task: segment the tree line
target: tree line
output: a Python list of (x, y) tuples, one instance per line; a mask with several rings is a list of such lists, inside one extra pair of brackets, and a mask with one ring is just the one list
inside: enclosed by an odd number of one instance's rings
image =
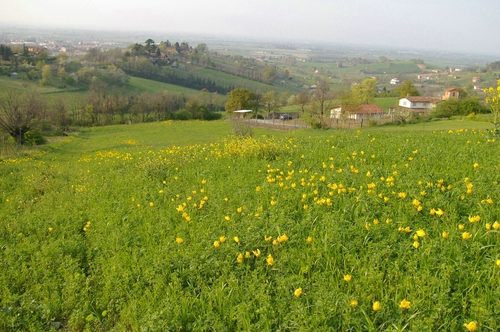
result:
[(0, 97), (0, 128), (9, 134), (18, 144), (22, 145), (26, 143), (26, 137), (31, 133), (38, 133), (42, 130), (47, 133), (58, 134), (70, 131), (72, 127), (148, 122), (170, 120), (187, 120), (191, 119), (210, 120), (220, 119), (222, 115), (220, 111), (224, 108), (224, 97), (204, 90), (197, 94), (188, 96), (181, 93), (174, 93), (166, 91), (154, 93), (145, 92), (135, 95), (129, 95), (119, 88), (107, 89), (99, 83), (94, 83), (84, 97), (74, 99), (69, 103), (60, 99), (50, 102), (42, 95), (31, 89), (20, 92), (16, 91), (11, 91)]

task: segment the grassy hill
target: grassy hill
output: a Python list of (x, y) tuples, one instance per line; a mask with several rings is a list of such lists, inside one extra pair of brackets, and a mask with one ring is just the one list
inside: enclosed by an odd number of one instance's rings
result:
[(428, 128), (409, 126), (394, 132), (385, 127), (356, 130), (302, 130), (287, 132), (256, 131), (254, 137), (233, 137), (229, 122), (169, 122), (90, 128), (44, 147), (9, 158), (0, 158), (0, 234), (2, 238), (0, 286), (0, 330), (66, 330), (77, 331), (144, 330), (326, 330), (434, 330), (461, 331), (464, 323), (474, 322), (483, 330), (500, 330), (497, 310), (500, 306), (498, 282), (500, 234), (498, 143), (486, 130), (467, 129), (480, 123), (449, 121), (435, 122)]

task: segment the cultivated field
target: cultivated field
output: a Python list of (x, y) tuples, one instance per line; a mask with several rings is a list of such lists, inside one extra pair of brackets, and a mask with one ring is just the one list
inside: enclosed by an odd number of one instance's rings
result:
[(228, 122), (159, 122), (155, 123), (92, 128), (22, 155), (0, 159), (0, 265), (0, 330), (125, 331), (404, 331), (494, 331), (500, 329), (500, 186), (499, 141), (488, 132), (484, 123), (451, 121), (404, 127), (397, 130), (381, 127), (375, 129), (282, 132), (256, 131), (253, 138), (232, 137)]

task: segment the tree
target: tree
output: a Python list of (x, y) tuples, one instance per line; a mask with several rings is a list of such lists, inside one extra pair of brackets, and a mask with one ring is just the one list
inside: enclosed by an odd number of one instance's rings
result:
[(300, 106), (300, 108), (303, 115), (305, 111), (305, 106), (309, 103), (310, 99), (310, 98), (309, 94), (305, 91), (301, 90), (295, 97), (295, 104)]
[(246, 89), (242, 88), (236, 88), (228, 93), (228, 100), (225, 105), (225, 109), (227, 113), (231, 113), (237, 110), (251, 109), (256, 107), (256, 95), (252, 92)]
[(40, 85), (43, 86), (44, 86), (51, 83), (52, 81), (52, 73), (51, 66), (49, 65), (44, 65), (42, 68), (42, 77), (40, 81)]
[(499, 127), (498, 118), (500, 111), (500, 78), (497, 82), (497, 86), (484, 89), (484, 92), (487, 96), (485, 100), (487, 104), (490, 108), (493, 116), (493, 122), (495, 126), (495, 127)]
[(351, 86), (351, 90), (352, 98), (359, 104), (367, 104), (373, 102), (376, 94), (376, 90), (377, 80), (373, 78), (368, 78), (363, 80), (362, 84), (356, 84)]
[(500, 61), (495, 61), (497, 62), (492, 62), (486, 65), (486, 70), (491, 71), (489, 72), (499, 71), (500, 69)]
[(395, 92), (396, 90), (398, 92), (400, 97), (413, 96), (420, 96), (420, 92), (417, 89), (413, 84), (414, 83), (410, 80), (404, 80), (399, 86), (395, 88)]
[(275, 90), (270, 90), (272, 91), (267, 92), (264, 94), (262, 99), (263, 105), (269, 116), (271, 112), (278, 111), (280, 108), (280, 103), (279, 99), (276, 95)]
[(326, 111), (330, 109), (333, 97), (330, 90), (330, 83), (327, 77), (325, 77), (319, 81), (315, 90), (312, 97), (312, 111), (318, 114), (320, 118), (320, 122), (323, 121)]
[(263, 73), (263, 79), (268, 82), (272, 82), (277, 76), (277, 71), (275, 66), (271, 65), (267, 66)]
[(155, 49), (156, 48), (154, 40), (153, 40), (150, 38), (145, 41), (147, 51), (150, 53), (152, 53)]
[(45, 102), (38, 94), (30, 90), (22, 93), (10, 91), (0, 100), (0, 127), (6, 131), (15, 139), (18, 144), (23, 145), (25, 142), (25, 134), (39, 125), (45, 120)]

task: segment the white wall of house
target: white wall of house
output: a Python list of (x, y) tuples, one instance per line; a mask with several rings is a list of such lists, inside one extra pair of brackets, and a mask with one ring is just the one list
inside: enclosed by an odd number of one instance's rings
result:
[(435, 104), (430, 102), (412, 102), (406, 98), (401, 98), (399, 101), (399, 106), (413, 109), (417, 108), (420, 109), (424, 108), (431, 109), (435, 107)]

